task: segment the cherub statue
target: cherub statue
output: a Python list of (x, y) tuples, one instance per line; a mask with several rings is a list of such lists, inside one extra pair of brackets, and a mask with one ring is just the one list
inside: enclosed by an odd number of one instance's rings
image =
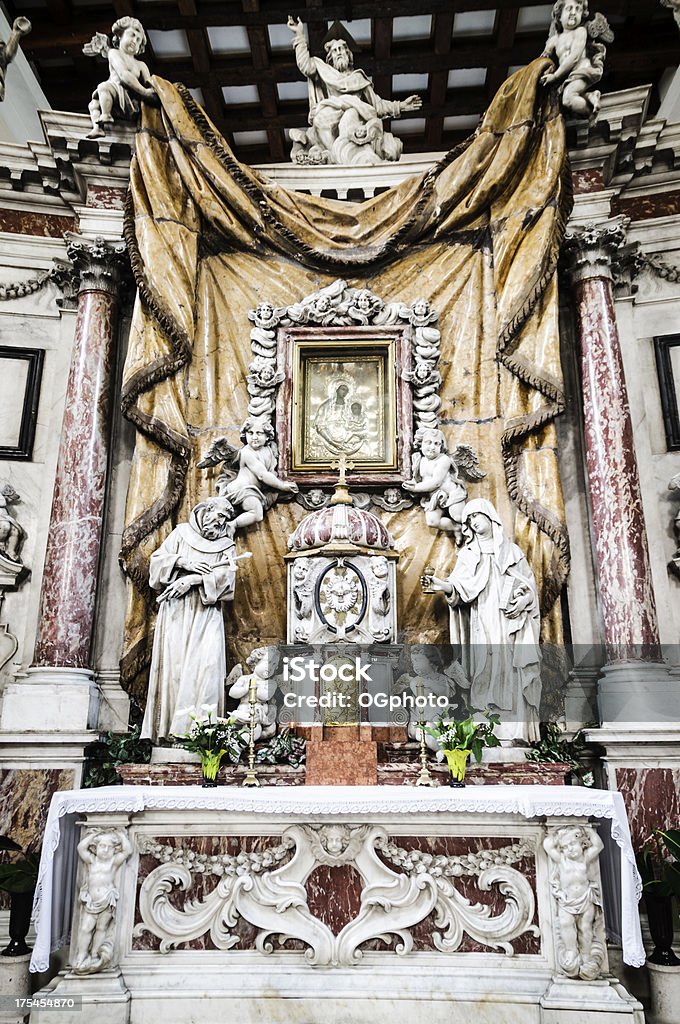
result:
[(594, 867), (604, 843), (591, 827), (564, 825), (550, 832), (542, 844), (551, 861), (551, 889), (556, 902), (560, 939), (558, 947), (559, 964), (568, 976), (592, 980), (599, 975), (605, 948), (595, 935), (596, 919), (602, 908), (600, 889), (593, 875)]
[(478, 457), (469, 445), (458, 445), (452, 455), (448, 453), (443, 432), (436, 428), (420, 428), (415, 435), (412, 462), (413, 477), (401, 486), (410, 493), (422, 495), (421, 504), (425, 510), (425, 518), (428, 526), (454, 533), (455, 542), (460, 546), (463, 540), (461, 515), (467, 499), (467, 490), (461, 479), (461, 474), (469, 481), (482, 480), (485, 474), (480, 471)]
[(370, 564), (367, 579), (370, 596), (369, 609), (369, 626), (372, 636), (378, 641), (387, 641), (391, 635), (389, 615), (391, 608), (391, 603), (389, 568), (388, 559), (384, 556), (376, 556), (370, 560)]
[(557, 0), (553, 8), (550, 32), (543, 55), (553, 58), (557, 64), (555, 71), (546, 73), (541, 80), (543, 85), (558, 84), (561, 92), (561, 102), (564, 109), (575, 115), (585, 117), (596, 115), (600, 105), (601, 91), (591, 88), (603, 77), (606, 46), (615, 39), (606, 18), (600, 12), (590, 17), (587, 0)]
[(30, 33), (32, 27), (30, 21), (24, 17), (14, 19), (9, 36), (6, 42), (0, 40), (0, 102), (4, 100), (5, 94), (5, 85), (6, 71), (8, 66), (14, 59), (18, 51), (20, 39)]
[(20, 497), (11, 484), (6, 483), (0, 491), (0, 552), (13, 562), (20, 563), (20, 550), (26, 536), (26, 532), (9, 510), (9, 506), (18, 502)]
[(314, 568), (312, 562), (306, 558), (299, 557), (294, 560), (292, 571), (292, 577), (293, 599), (296, 616), (300, 619), (310, 619), (314, 604)]
[(204, 458), (197, 464), (200, 469), (223, 463), (225, 467), (219, 476), (216, 488), (218, 494), (227, 498), (242, 510), (233, 522), (236, 529), (263, 521), (264, 511), (274, 505), (278, 492), (295, 494), (299, 490), (295, 483), (281, 480), (274, 471), (278, 456), (277, 446), (274, 441), (274, 430), (268, 419), (251, 416), (244, 422), (240, 436), (244, 446), (240, 449), (235, 448), (224, 438), (219, 438), (214, 441)]
[(82, 907), (76, 939), (72, 969), (75, 974), (91, 974), (110, 966), (114, 951), (112, 926), (114, 922), (116, 906), (120, 895), (116, 882), (116, 876), (119, 868), (132, 853), (132, 847), (125, 831), (121, 830), (88, 831), (78, 844), (78, 855), (87, 868), (86, 880), (80, 890), (79, 897)]
[(138, 55), (144, 52), (147, 40), (145, 31), (138, 19), (127, 16), (119, 19), (112, 26), (112, 46), (104, 33), (96, 33), (90, 42), (83, 47), (83, 53), (88, 56), (100, 56), (108, 59), (109, 69), (109, 78), (94, 89), (89, 107), (93, 128), (88, 137), (97, 138), (105, 135), (104, 125), (113, 124), (115, 114), (123, 118), (133, 118), (140, 110), (140, 101), (156, 102), (156, 95), (147, 65), (138, 59)]
[(240, 663), (231, 670), (226, 682), (229, 696), (239, 701), (239, 705), (231, 714), (231, 718), (248, 725), (250, 721), (250, 703), (249, 699), (251, 680), (256, 680), (256, 695), (254, 741), (271, 737), (276, 732), (276, 719), (275, 708), (270, 707), (269, 702), (276, 692), (278, 681), (275, 675), (278, 667), (279, 655), (277, 648), (272, 646), (265, 646), (254, 649), (245, 661), (251, 673), (243, 673)]
[[(451, 714), (457, 706), (452, 700), (456, 683), (464, 688), (470, 685), (462, 676), (462, 670), (458, 664), (454, 662), (449, 666), (445, 666), (440, 648), (434, 645), (416, 644), (409, 648), (412, 672), (403, 673), (396, 681), (396, 691), (402, 693), (408, 691), (414, 696), (445, 698), (449, 701), (449, 708), (437, 711), (440, 717)], [(410, 739), (420, 741), (421, 735), (421, 724), (432, 725), (435, 716), (430, 708), (429, 717), (424, 709), (410, 708), (407, 732)], [(435, 753), (439, 750), (438, 740), (426, 732), (425, 737), (426, 746)]]

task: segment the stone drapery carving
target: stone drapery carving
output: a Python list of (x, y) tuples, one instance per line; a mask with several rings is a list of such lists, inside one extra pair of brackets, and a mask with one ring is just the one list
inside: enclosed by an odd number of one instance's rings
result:
[(106, 126), (113, 124), (115, 117), (130, 119), (138, 114), (141, 101), (154, 102), (156, 98), (148, 66), (137, 57), (145, 50), (147, 39), (145, 31), (138, 19), (127, 16), (117, 20), (111, 28), (112, 46), (105, 34), (97, 32), (83, 48), (85, 56), (100, 56), (108, 60), (109, 78), (97, 86), (92, 95), (89, 107), (93, 128), (89, 135), (91, 139), (106, 135)]
[(119, 869), (132, 853), (132, 846), (124, 830), (93, 828), (86, 831), (78, 846), (78, 855), (86, 869), (85, 880), (79, 892), (80, 911), (72, 958), (72, 971), (77, 974), (93, 974), (111, 966), (114, 960), (116, 908), (120, 895), (117, 879)]
[[(273, 938), (302, 940), (308, 964), (316, 966), (353, 966), (361, 961), (363, 943), (377, 938), (396, 937), (395, 953), (405, 955), (413, 949), (412, 929), (434, 911), (435, 919), (434, 943), (441, 952), (456, 952), (466, 934), (485, 946), (513, 955), (513, 941), (525, 933), (538, 934), (534, 924), (535, 896), (526, 878), (512, 865), (535, 855), (532, 847), (524, 842), (461, 856), (436, 856), (402, 848), (382, 827), (370, 825), (332, 824), (324, 825), (293, 825), (284, 832), (281, 843), (263, 851), (198, 857), (190, 851), (144, 839), (140, 850), (162, 861), (144, 880), (139, 897), (140, 922), (133, 931), (136, 936), (148, 931), (160, 939), (163, 953), (208, 931), (218, 949), (230, 949), (240, 942), (233, 930), (240, 916), (259, 930), (254, 945), (263, 954), (274, 952)], [(309, 910), (306, 882), (317, 865), (352, 865), (362, 878), (360, 910), (337, 934)], [(482, 891), (497, 886), (505, 904), (497, 915), (489, 905), (473, 904), (456, 890), (454, 878), (473, 875)], [(196, 872), (215, 874), (220, 881), (204, 899), (187, 902), (181, 910), (169, 897), (175, 889), (189, 890)]]
[(224, 682), (226, 675), (226, 654), (221, 602), (233, 600), (236, 571), (233, 506), (224, 498), (217, 497), (198, 504), (192, 511), (189, 522), (176, 527), (151, 557), (149, 582), (152, 589), (160, 592), (158, 616), (155, 627), (147, 702), (141, 735), (157, 742), (188, 733), (190, 725), (189, 710), (204, 704), (216, 705), (216, 716), (222, 716), (224, 708)]
[(506, 536), (499, 516), (491, 501), (476, 499), (466, 504), (461, 517), (468, 536), (452, 571), (446, 580), (427, 574), (423, 576), (423, 588), (428, 592), (443, 592), (450, 607), (451, 643), (461, 648), (461, 664), (469, 686), (469, 703), (476, 708), (490, 707), (499, 712), (502, 724), (496, 731), (502, 739), (529, 742), (539, 739), (540, 674), (541, 654), (539, 645), (540, 617), (536, 582), (524, 552)]
[(377, 95), (370, 80), (363, 71), (354, 68), (353, 54), (345, 38), (331, 38), (325, 44), (326, 60), (311, 56), (300, 19), (289, 17), (287, 26), (292, 30), (296, 62), (309, 84), (309, 130), (291, 129), (293, 145), (291, 158), (294, 163), (309, 164), (327, 164), (373, 165), (399, 159), (403, 148), (401, 141), (383, 129), (382, 121), (386, 118), (399, 118), (402, 114), (418, 110), (422, 104), (421, 98), (413, 95), (402, 101), (386, 101)]
[(0, 40), (0, 102), (4, 100), (5, 94), (5, 86), (7, 67), (15, 58), (21, 38), (30, 33), (32, 27), (30, 21), (24, 17), (20, 17), (13, 20), (12, 28), (7, 41)]
[(592, 826), (563, 825), (550, 830), (543, 844), (551, 862), (550, 885), (556, 908), (558, 932), (557, 957), (560, 968), (568, 976), (591, 980), (600, 976), (605, 956), (605, 941), (601, 895), (596, 872), (597, 859), (603, 848), (603, 842)]
[(594, 117), (599, 111), (601, 92), (593, 88), (603, 76), (607, 44), (613, 42), (614, 36), (605, 17), (600, 13), (590, 16), (587, 0), (557, 0), (553, 8), (550, 32), (543, 55), (552, 57), (558, 65), (553, 72), (548, 72), (541, 78), (544, 85), (559, 85), (562, 107), (568, 112), (580, 117)]

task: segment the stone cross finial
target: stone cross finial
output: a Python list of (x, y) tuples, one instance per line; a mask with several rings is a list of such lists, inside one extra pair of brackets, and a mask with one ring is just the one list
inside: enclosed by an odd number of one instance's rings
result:
[(346, 471), (354, 468), (356, 464), (352, 461), (347, 459), (344, 453), (339, 456), (338, 460), (331, 463), (331, 469), (338, 469), (338, 480), (335, 486), (335, 490), (330, 502), (331, 505), (344, 504), (353, 504), (353, 500), (347, 487), (346, 476)]

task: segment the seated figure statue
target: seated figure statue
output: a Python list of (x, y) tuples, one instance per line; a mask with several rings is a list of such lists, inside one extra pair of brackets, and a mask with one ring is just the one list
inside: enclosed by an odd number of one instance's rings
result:
[(378, 96), (366, 74), (353, 66), (353, 56), (347, 42), (340, 38), (331, 39), (325, 45), (327, 61), (310, 55), (302, 21), (289, 16), (288, 25), (292, 32), (297, 66), (309, 81), (309, 130), (291, 130), (293, 145), (291, 158), (296, 163), (370, 165), (399, 160), (402, 150), (402, 142), (383, 129), (382, 120), (418, 110), (423, 103), (415, 94), (402, 101), (387, 101)]

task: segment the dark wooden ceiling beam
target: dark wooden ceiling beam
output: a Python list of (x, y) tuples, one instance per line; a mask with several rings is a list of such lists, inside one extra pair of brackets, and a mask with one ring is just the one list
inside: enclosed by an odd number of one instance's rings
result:
[[(392, 42), (392, 19), (383, 17), (374, 19), (373, 28), (373, 51), (374, 59), (382, 64), (387, 65), (391, 56)], [(386, 99), (392, 98), (392, 81), (391, 74), (383, 73), (374, 76), (374, 88), (378, 95)], [(358, 63), (362, 70), (366, 71), (366, 61), (362, 53), (361, 59)]]
[[(258, 125), (248, 120), (248, 127), (242, 130), (265, 128), (272, 160), (276, 162), (285, 160), (285, 137), (282, 130), (274, 121), (278, 112), (277, 95), (275, 81), (270, 78), (261, 78), (257, 85), (261, 110)], [(269, 70), (271, 66), (267, 28), (261, 25), (250, 25), (247, 30), (251, 50), (252, 64), (256, 72)], [(244, 13), (259, 12), (260, 6), (259, 0), (241, 0)], [(232, 129), (236, 124), (230, 116)]]
[[(510, 51), (514, 47), (519, 11), (519, 7), (498, 10), (494, 27), (494, 34), (498, 48), (505, 51)], [(510, 64), (504, 65), (498, 64), (488, 69), (486, 84), (488, 101), (491, 101), (507, 77), (508, 68)], [(512, 65), (519, 62), (512, 61)], [(535, 55), (540, 56), (540, 52)]]
[[(435, 150), (440, 148), (443, 130), (443, 120), (444, 114), (439, 112), (446, 102), (448, 87), (448, 70), (445, 69), (430, 73), (429, 92), (429, 103), (432, 109), (438, 112), (428, 117), (425, 136), (427, 148)], [(450, 12), (437, 14), (433, 21), (433, 46), (435, 54), (441, 56), (449, 54), (451, 49), (454, 14)]]

